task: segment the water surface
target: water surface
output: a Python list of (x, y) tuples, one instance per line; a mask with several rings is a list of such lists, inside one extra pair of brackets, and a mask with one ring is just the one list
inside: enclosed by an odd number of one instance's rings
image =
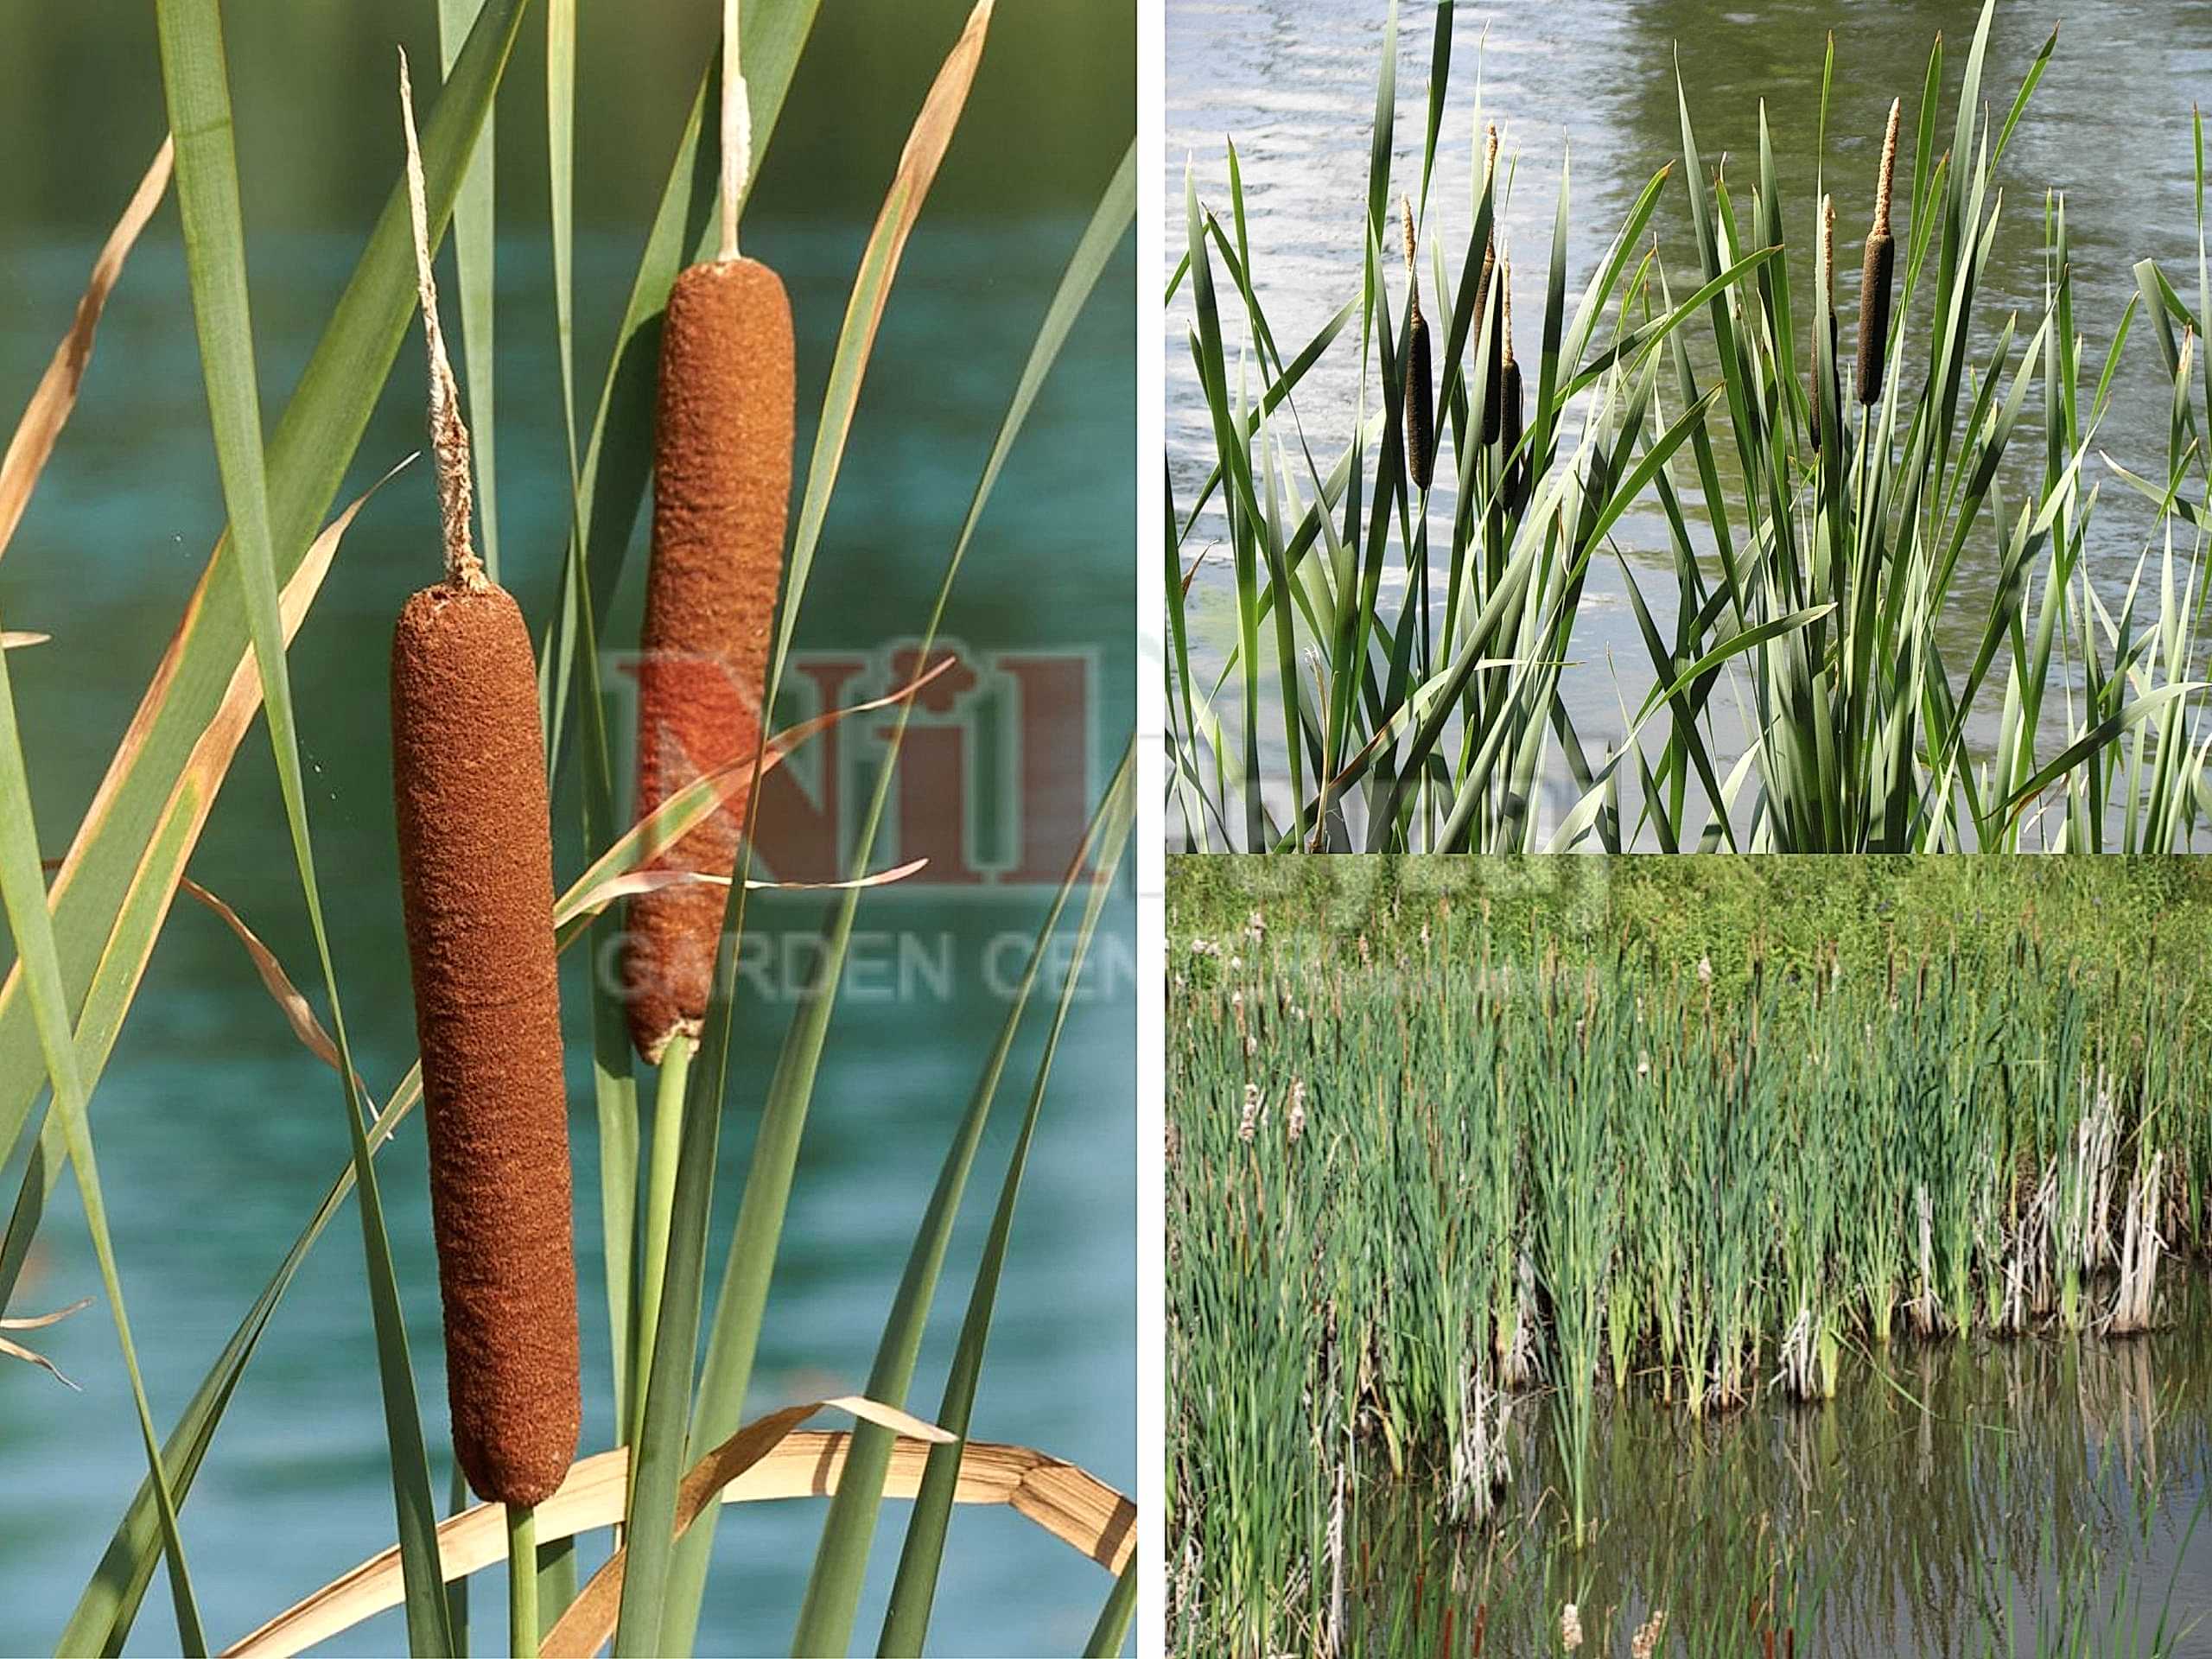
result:
[(2170, 1265), (2165, 1328), (2138, 1339), (2046, 1337), (1926, 1344), (1902, 1338), (1888, 1351), (1848, 1357), (1834, 1401), (1802, 1406), (1769, 1388), (1744, 1412), (1700, 1423), (1641, 1393), (1602, 1413), (1591, 1460), (1597, 1538), (1580, 1554), (1564, 1548), (1557, 1508), (1541, 1508), (1559, 1474), (1541, 1402), (1520, 1402), (1511, 1433), (1516, 1471), (1502, 1500), (1504, 1521), (1488, 1533), (1459, 1535), (1440, 1526), (1440, 1500), (1423, 1483), (1365, 1482), (1354, 1533), (1368, 1571), (1360, 1601), (1378, 1617), (1395, 1612), (1406, 1585), (1423, 1584), (1426, 1627), (1439, 1627), (1448, 1606), (1462, 1630), (1490, 1603), (1494, 1650), (1538, 1651), (1535, 1626), (1552, 1636), (1560, 1604), (1572, 1601), (1598, 1653), (1620, 1652), (1655, 1610), (1678, 1632), (1750, 1637), (1751, 1605), (1764, 1600), (1801, 1633), (1799, 1650), (1844, 1659), (2036, 1654), (2072, 1618), (2093, 1631), (2164, 1629), (2177, 1659), (2212, 1656), (2212, 1332), (2201, 1263)]

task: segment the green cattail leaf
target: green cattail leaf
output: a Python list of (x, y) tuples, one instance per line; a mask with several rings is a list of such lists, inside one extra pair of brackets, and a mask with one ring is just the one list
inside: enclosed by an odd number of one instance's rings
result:
[[(908, 1385), (926, 1311), (960, 1198), (1017, 1027), (1047, 960), (1067, 901), (1079, 885), (1089, 887), (1084, 908), (1064, 962), (1053, 959), (1060, 988), (982, 1259), (935, 1423), (958, 1439), (932, 1449), (909, 1522), (879, 1647), (884, 1659), (918, 1659), (923, 1650), (949, 1522), (1020, 1186), (1063, 1030), (1130, 833), (1135, 796), (1134, 747), (1128, 748), (1084, 835), (1040, 929), (996, 1046), (944, 1166), (916, 1243), (885, 1344), (887, 1351), (904, 1311), (909, 1328), (898, 1332), (904, 1368), (893, 1378), (901, 1395)], [(840, 1497), (855, 1484), (855, 1472), (865, 1469), (878, 1494), (894, 1437), (872, 1424), (857, 1425), (839, 1490)], [(830, 1535), (838, 1520), (835, 1499), (816, 1569), (817, 1581), (831, 1561)], [(865, 1548), (847, 1562), (865, 1568)], [(871, 1376), (870, 1398), (884, 1399)]]
[[(276, 547), (251, 324), (243, 226), (220, 18), (215, 0), (159, 0), (156, 9), (165, 92), (177, 143), (177, 183), (194, 318), (238, 575), (300, 882), (321, 966), (338, 1052), (347, 1128), (353, 1147), (406, 1594), (410, 1649), (419, 1654), (449, 1654), (454, 1643), (437, 1562), (435, 1509), (404, 1317), (375, 1177), (363, 1129), (365, 1103), (358, 1091), (338, 981), (319, 892), (285, 655)], [(308, 537), (296, 537), (302, 555)]]

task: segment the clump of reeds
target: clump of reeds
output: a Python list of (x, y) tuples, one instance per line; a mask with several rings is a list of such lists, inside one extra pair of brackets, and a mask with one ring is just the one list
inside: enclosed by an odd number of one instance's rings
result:
[(1506, 509), (1517, 512), (1526, 505), (1530, 473), (1528, 455), (1521, 451), (1524, 432), (1524, 392), (1522, 373), (1515, 353), (1512, 328), (1512, 269), (1510, 257), (1500, 261), (1502, 360), (1499, 398), (1501, 422), (1498, 439), (1505, 461), (1505, 473), (1500, 489)]
[[(752, 780), (743, 769), (761, 747), (772, 632), (782, 576), (794, 436), (796, 348), (785, 285), (772, 268), (738, 251), (738, 206), (750, 164), (749, 116), (731, 32), (725, 79), (720, 245), (716, 258), (685, 267), (673, 281), (662, 334), (655, 437), (653, 512), (639, 678), (638, 810), (641, 817), (710, 770), (740, 767), (716, 811), (672, 845), (658, 849), (653, 866), (728, 877), (749, 821)], [(639, 1054), (658, 1064), (673, 1039), (696, 1040), (704, 1015), (726, 898), (715, 884), (685, 883), (639, 893), (630, 904), (624, 966), (630, 1029)]]
[(1403, 203), (1403, 242), (1408, 276), (1408, 346), (1404, 398), (1404, 438), (1408, 470), (1417, 489), (1427, 492), (1432, 480), (1434, 455), (1433, 390), (1430, 330), (1421, 308), (1414, 213), (1409, 197)]
[[(1509, 436), (1495, 130), (1474, 169), (1476, 229), (1461, 270), (1442, 267), (1432, 239), (1427, 296), (1437, 391), (1431, 445), (1458, 445), (1450, 518), (1402, 513), (1366, 422), (1346, 432), (1332, 469), (1313, 445), (1332, 418), (1297, 402), (1330, 353), (1358, 354), (1362, 382), (1402, 354), (1378, 250), (1359, 263), (1361, 289), (1301, 352), (1277, 351), (1264, 274), (1249, 255), (1243, 174), (1232, 168), (1228, 213), (1192, 213), (1187, 270), (1203, 274), (1233, 248), (1243, 318), (1191, 315), (1213, 449), (1194, 499), (1173, 503), (1179, 559), (1166, 587), (1173, 836), (1188, 849), (1459, 852), (1751, 850), (1804, 853), (2192, 849), (2212, 822), (2179, 772), (2202, 691), (2183, 625), (2149, 632), (2164, 667), (2121, 672), (2124, 647), (2065, 620), (2109, 606), (2106, 574), (2076, 556), (2099, 507), (2093, 446), (2118, 363), (2047, 343), (2076, 338), (2063, 213), (2046, 213), (2042, 316), (1985, 320), (2005, 194), (1993, 186), (2040, 67), (2005, 120), (1987, 123), (1981, 51), (1952, 87), (1936, 53), (1929, 86), (1958, 109), (1958, 135), (1941, 160), (1932, 142), (1898, 159), (1901, 103), (1890, 110), (1861, 285), (1854, 363), (1841, 362), (1834, 232), (1821, 203), (1818, 306), (1789, 266), (1782, 163), (1762, 114), (1752, 185), (1733, 191), (1700, 152), (1685, 92), (1681, 162), (1653, 175), (1587, 276), (1536, 286), (1544, 359), (1519, 447)], [(1557, 502), (1566, 537), (1597, 541), (1626, 517), (1666, 526), (1681, 639), (1644, 627), (1630, 728), (1597, 760), (1578, 710), (1590, 704), (1592, 583), (1544, 581), (1554, 555), (1529, 530)], [(1188, 608), (1203, 548), (1228, 545), (1238, 616), (1281, 618), (1273, 639), (1217, 648)], [(2166, 357), (2167, 392), (2195, 409), (2200, 392), (2185, 371), (2203, 323), (2148, 265), (2136, 273)], [(1688, 187), (1700, 299), (1683, 302), (1661, 260), (1632, 257), (1670, 191)], [(2061, 412), (2029, 520), (2000, 511), (2037, 465), (2016, 416), (2028, 397)], [(1408, 477), (1427, 485), (1413, 385), (1382, 370)], [(1392, 99), (1378, 99), (1367, 201), (1395, 193)], [(1265, 397), (1243, 402), (1225, 369), (1242, 334), (1268, 367)], [(1440, 7), (1430, 108), (1446, 107), (1452, 12)], [(1417, 575), (1385, 600), (1364, 576), (1385, 548)], [(1920, 206), (1912, 255), (1899, 260), (1891, 223), (1902, 191)], [(1572, 207), (1564, 168), (1553, 267), (1567, 277)], [(1287, 518), (1278, 537), (1262, 502), (1269, 467)], [(1448, 573), (1440, 627), (1430, 617), (1430, 571)], [(1901, 505), (1942, 503), (1941, 535)], [(2176, 512), (2168, 493), (2130, 473), (2129, 486)], [(1169, 302), (1181, 313), (1199, 282), (1177, 279)], [(2080, 691), (2101, 685), (2122, 700), (2111, 710)], [(1783, 483), (1809, 461), (1815, 488)]]
[(1880, 399), (1890, 325), (1896, 248), (1891, 231), (1891, 201), (1902, 100), (1892, 100), (1882, 149), (1877, 197), (1872, 227), (1866, 245), (1861, 283), (1861, 316), (1857, 361), (1856, 397), (1860, 405), (1870, 405)]
[(401, 78), (446, 575), (405, 601), (393, 632), (391, 690), (394, 779), (403, 900), (420, 1047), (454, 1443), (460, 1465), (480, 1496), (524, 1510), (551, 1495), (570, 1466), (580, 1427), (578, 1335), (548, 802), (532, 642), (514, 599), (488, 578), (471, 544), (470, 446), (437, 318), (419, 161), (404, 57)]
[[(2048, 1330), (2108, 1338), (2157, 1325), (2159, 1262), (2212, 1246), (2212, 1223), (2179, 1199), (2193, 1135), (2162, 1103), (2212, 1088), (2188, 986), (2145, 994), (2151, 980), (1990, 957), (1974, 975), (1936, 957), (1847, 976), (1832, 950), (1806, 973), (1752, 966), (1748, 987), (1726, 990), (1710, 957), (1659, 962), (1624, 940), (1576, 956), (1548, 944), (1497, 964), (1444, 946), (1409, 959), (1386, 938), (1363, 952), (1286, 925), (1220, 957), (1196, 949), (1170, 1002), (1170, 1368), (1176, 1380), (1179, 1529), (1207, 1586), (1178, 1604), (1236, 1610), (1235, 1651), (1297, 1647), (1300, 1593), (1334, 1579), (1327, 1471), (1347, 1436), (1354, 1467), (1433, 1482), (1441, 1514), (1456, 1528), (1525, 1511), (1508, 1486), (1533, 1434), (1550, 1440), (1542, 1502), (1560, 1501), (1560, 1548), (1588, 1540), (1612, 1449), (1602, 1442), (1610, 1401), (1649, 1397), (1698, 1419), (1744, 1410), (1773, 1386), (1807, 1403), (1854, 1393), (1844, 1352), (1891, 1343)], [(1302, 1135), (1268, 1103), (1288, 1096), (1306, 1106)]]

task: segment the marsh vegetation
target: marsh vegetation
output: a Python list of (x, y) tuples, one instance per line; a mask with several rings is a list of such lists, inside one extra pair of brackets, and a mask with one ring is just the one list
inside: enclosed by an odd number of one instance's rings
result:
[[(2085, 279), (2063, 189), (2007, 165), (2042, 82), (2069, 73), (2053, 35), (2006, 85), (1991, 78), (1993, 33), (2018, 26), (1991, 0), (1971, 32), (1936, 38), (1918, 76), (1882, 86), (1865, 130), (1840, 130), (1830, 109), (1868, 105), (1863, 63), (1804, 32), (1799, 87), (1816, 122), (1769, 110), (1763, 85), (1713, 107), (1656, 62), (1623, 71), (1668, 92), (1666, 119), (1605, 132), (1602, 176), (1616, 188), (1593, 220), (1568, 157), (1499, 149), (1478, 94), (1468, 145), (1451, 92), (1472, 49), (1452, 0), (1438, 3), (1413, 142), (1399, 142), (1398, 7), (1384, 6), (1364, 202), (1278, 274), (1250, 227), (1286, 191), (1230, 149), (1222, 192), (1180, 178), (1182, 261), (1167, 288), (1171, 351), (1187, 357), (1198, 402), (1171, 470), (1171, 556), (1165, 565), (1170, 844), (1185, 850), (2180, 850), (2202, 838), (2202, 507), (2208, 468), (2201, 161), (2190, 268), (2164, 269), (2139, 245)], [(1317, 268), (1341, 273), (1317, 329), (1281, 324), (1277, 279), (1300, 297)], [(1507, 240), (1515, 190), (1555, 168), (1555, 210)], [(2107, 420), (2124, 393), (2164, 416), (2119, 451)], [(1999, 236), (2032, 242), (2028, 296), (1995, 264)], [(1214, 623), (1206, 635), (1192, 594), (1207, 563)], [(1726, 166), (1709, 145), (1717, 127), (1739, 141)], [(2186, 153), (2186, 107), (2160, 128)]]
[[(2167, 1600), (2212, 1444), (2202, 1405), (2212, 1133), (2202, 974), (2185, 952), (2207, 910), (2202, 883), (2131, 944), (2044, 931), (2029, 882), (1999, 879), (1911, 929), (1882, 924), (1899, 882), (1866, 876), (1849, 938), (1826, 938), (1745, 874), (1733, 909), (1765, 918), (1732, 940), (1700, 939), (1699, 899), (1726, 876), (1542, 877), (1507, 865), (1440, 895), (1405, 861), (1400, 886), (1332, 918), (1325, 883), (1236, 882), (1184, 859), (1194, 891), (1171, 921), (1168, 1160), (1173, 1611), (1179, 1652), (1446, 1652), (1482, 1626), (1493, 1651), (1556, 1651), (1568, 1605), (1599, 1652), (1740, 1652), (1769, 1638), (1818, 1653), (2065, 1651), (2068, 1630), (2094, 1629), (2105, 1651), (2167, 1651), (2189, 1619)], [(2139, 870), (2100, 863), (2085, 883), (2117, 895)]]

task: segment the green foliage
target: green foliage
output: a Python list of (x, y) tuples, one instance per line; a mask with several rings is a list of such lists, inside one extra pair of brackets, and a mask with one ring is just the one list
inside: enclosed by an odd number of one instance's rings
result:
[[(130, 1372), (149, 1476), (116, 1529), (60, 1643), (63, 1651), (120, 1651), (164, 1558), (177, 1605), (178, 1646), (205, 1649), (176, 1518), (268, 1324), (308, 1251), (351, 1194), (359, 1206), (397, 1512), (410, 1650), (453, 1652), (467, 1640), (467, 1598), (445, 1592), (398, 1286), (373, 1160), (403, 1118), (422, 1102), (417, 1066), (377, 1110), (351, 1065), (300, 776), (284, 640), (316, 590), (352, 511), (309, 543), (380, 393), (416, 302), (409, 215), (397, 189), (264, 449), (221, 19), (211, 0), (163, 0), (159, 10), (188, 273), (232, 534), (219, 546), (141, 715), (51, 896), (41, 882), (28, 782), (0, 667), (0, 884), (21, 963), (0, 994), (0, 1145), (35, 1143), (0, 1252), (0, 1303), (10, 1291), (63, 1166), (74, 1166)], [(86, 1108), (257, 692), (266, 710), (333, 1037), (234, 916), (260, 970), (308, 1044), (340, 1078), (353, 1155), (162, 1441), (157, 1440), (110, 1252)], [(594, 976), (595, 1086), (617, 1440), (637, 1436), (620, 1650), (688, 1651), (711, 1519), (679, 1541), (671, 1524), (678, 1481), (726, 1430), (702, 1437), (742, 1406), (809, 1105), (825, 1050), (844, 951), (895, 777), (895, 735), (760, 1128), (725, 1294), (709, 1303), (703, 1274), (724, 1111), (741, 1053), (733, 1058), (728, 959), (697, 1063), (671, 1090), (665, 1195), (640, 1221), (635, 1092), (620, 1014)], [(652, 372), (670, 282), (709, 235), (716, 154), (705, 118), (720, 81), (702, 76), (617, 329), (596, 413), (580, 423), (572, 358), (571, 216), (575, 7), (552, 0), (544, 106), (571, 516), (556, 613), (544, 631), (539, 667), (550, 769), (580, 772), (587, 874), (559, 900), (559, 944), (604, 938), (598, 887), (634, 868), (645, 832), (613, 818), (613, 750), (598, 677), (601, 622), (630, 540), (652, 458)], [(982, 1364), (1026, 1160), (1079, 969), (1108, 906), (1127, 842), (1135, 773), (1128, 753), (1051, 906), (967, 1114), (886, 1326), (880, 1391), (904, 1395), (982, 1145), (1001, 1067), (1033, 1019), (1032, 993), (1040, 980), (1058, 988), (1019, 1140), (1000, 1190), (944, 1410), (964, 1434)], [(460, 310), (477, 430), (477, 499), (492, 543), (493, 269), (488, 127), (525, 6), (522, 0), (445, 0), (439, 10), (447, 76), (422, 140), (429, 243), (458, 223)], [(979, 5), (927, 103), (864, 252), (830, 364), (782, 607), (776, 673), (798, 620), (900, 253), (957, 126), (991, 14)], [(1105, 188), (1010, 391), (916, 655), (926, 658), (1007, 456), (1135, 212), (1134, 147)], [(744, 57), (755, 155), (766, 149), (817, 10), (818, 0), (751, 0), (742, 9)], [(881, 1495), (880, 1468), (840, 1496), (804, 1618), (849, 1630)], [(509, 1515), (515, 1651), (530, 1650), (529, 1625), (552, 1624), (575, 1592), (569, 1529), (546, 1536), (520, 1511)], [(918, 1642), (942, 1563), (955, 1462), (931, 1458), (900, 1583)], [(1095, 1643), (1118, 1651), (1132, 1611), (1133, 1575), (1105, 1592)], [(887, 1459), (888, 1430), (857, 1443), (853, 1468)], [(650, 1321), (632, 1306), (633, 1276), (659, 1287)], [(742, 922), (746, 881), (733, 882), (726, 950)], [(712, 800), (715, 779), (690, 786), (692, 822)], [(33, 1115), (49, 1078), (54, 1101), (42, 1129)], [(696, 1376), (703, 1329), (715, 1363)]]
[[(1294, 357), (1280, 351), (1246, 232), (1245, 182), (1232, 149), (1225, 213), (1185, 186), (1186, 257), (1171, 289), (1210, 417), (1213, 465), (1193, 499), (1170, 502), (1167, 832), (1185, 850), (1866, 852), (2188, 849), (2205, 830), (2201, 512), (2184, 488), (2212, 476), (2196, 411), (2212, 387), (2192, 366), (2202, 322), (2152, 264), (2095, 359), (2075, 319), (2063, 200), (2047, 202), (2041, 307), (2018, 315), (1983, 290), (2004, 198), (1995, 171), (2054, 49), (2047, 40), (2006, 106), (1986, 101), (1982, 79), (1996, 5), (1986, 0), (1955, 85), (1934, 48), (1905, 178), (1911, 225), (1894, 304), (1865, 308), (1863, 355), (1887, 365), (1878, 397), (1847, 398), (1832, 283), (1805, 284), (1806, 251), (1788, 246), (1773, 145), (1764, 119), (1745, 202), (1700, 149), (1686, 92), (1679, 98), (1680, 158), (1652, 175), (1570, 305), (1565, 165), (1547, 276), (1522, 283), (1517, 343), (1497, 283), (1484, 283), (1496, 180), (1473, 179), (1474, 227), (1462, 258), (1432, 247), (1425, 288), (1447, 323), (1437, 371), (1438, 493), (1409, 475), (1402, 428), (1411, 336), (1393, 305), (1383, 204), (1392, 200), (1395, 0), (1387, 12), (1363, 234), (1346, 237), (1362, 288)], [(2175, 412), (2165, 479), (2143, 478), (2101, 458), (2097, 437), (2138, 308), (2150, 318)], [(2094, 585), (2084, 551), (2106, 470), (2155, 501), (2164, 525), (2117, 595)], [(1625, 689), (1577, 637), (1592, 563), (1616, 566), (1649, 661)], [(1193, 664), (1186, 593), (1194, 561), (1218, 539), (1231, 565), (1237, 637), (1218, 673)], [(1647, 235), (1662, 194), (1685, 193), (1695, 291), (1676, 296)], [(1300, 409), (1299, 385), (1325, 354), (1357, 351), (1360, 394), (1345, 434), (1338, 411)], [(1440, 5), (1432, 58), (1429, 137), (1414, 200), (1427, 200), (1454, 9)], [(1625, 734), (1601, 754), (1578, 732), (1573, 709), (1624, 692)], [(2025, 467), (2040, 407), (2043, 464), (2028, 500), (2009, 501), (2005, 481)], [(1626, 514), (1665, 526), (1662, 545), (1631, 550), (1615, 537)], [(1491, 372), (1502, 337), (1528, 365), (1521, 378)], [(1955, 101), (1958, 124), (1939, 156), (1937, 108)], [(1955, 585), (1961, 569), (1990, 573), (1976, 592)], [(1384, 571), (1403, 565), (1403, 588), (1384, 598)]]
[[(2158, 1318), (2157, 1259), (2212, 1246), (2203, 1194), (2212, 1160), (2212, 1012), (2196, 963), (2167, 959), (2202, 935), (2212, 892), (2195, 868), (2093, 861), (1402, 860), (1338, 879), (1344, 860), (1302, 861), (1287, 881), (1272, 861), (1177, 861), (1171, 882), (1168, 1051), (1169, 1371), (1179, 1651), (1259, 1654), (1338, 1640), (1388, 1609), (1341, 1604), (1344, 1494), (1386, 1474), (1418, 1477), (1448, 1522), (1478, 1541), (1545, 1529), (1570, 1565), (1590, 1541), (1620, 1413), (1645, 1402), (1688, 1421), (1716, 1420), (1770, 1393), (1817, 1402), (1843, 1387), (1845, 1351), (2050, 1330), (2094, 1340), (2145, 1329)], [(1511, 1481), (1509, 1418), (1541, 1423), (1544, 1479)]]

